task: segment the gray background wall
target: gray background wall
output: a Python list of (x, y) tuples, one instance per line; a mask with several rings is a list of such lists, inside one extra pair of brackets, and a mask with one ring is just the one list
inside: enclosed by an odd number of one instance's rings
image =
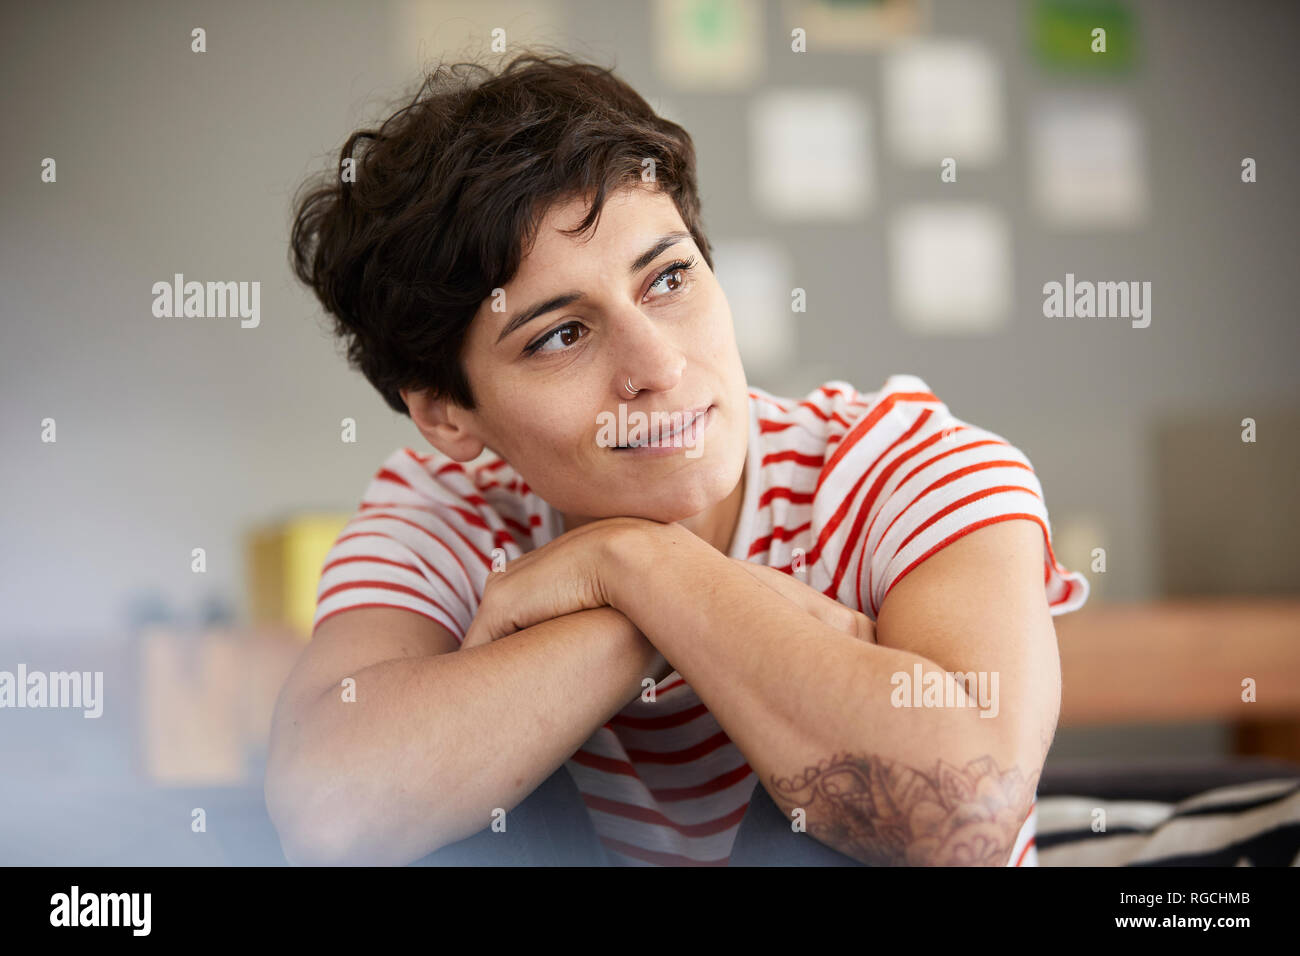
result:
[[(903, 170), (876, 146), (880, 200), (861, 223), (788, 227), (764, 219), (748, 194), (745, 107), (752, 92), (687, 94), (655, 75), (650, 4), (554, 0), (550, 5), (262, 2), (7, 5), (0, 15), (8, 165), (1, 188), (0, 273), (3, 282), (0, 414), (0, 637), (30, 648), (121, 633), (132, 602), (153, 591), (186, 615), (212, 595), (243, 609), (243, 530), (267, 518), (310, 509), (351, 510), (380, 461), (397, 446), (423, 441), (337, 354), (314, 300), (291, 280), (286, 261), (290, 195), (304, 176), (328, 165), (350, 130), (379, 121), (419, 74), (412, 24), (442, 24), (421, 50), (427, 59), (506, 25), (513, 43), (537, 38), (611, 64), (652, 102), (665, 97), (698, 146), (706, 228), (714, 239), (773, 238), (786, 245), (810, 303), (793, 365), (765, 388), (809, 388), (832, 376), (872, 390), (894, 371), (921, 375), (960, 417), (1004, 435), (1031, 455), (1056, 526), (1078, 519), (1103, 530), (1109, 572), (1092, 576), (1096, 600), (1138, 600), (1162, 595), (1153, 430), (1165, 418), (1214, 419), (1231, 432), (1245, 415), (1263, 422), (1298, 405), (1296, 295), (1295, 38), (1300, 11), (1293, 3), (1156, 1), (1134, 4), (1140, 59), (1133, 75), (1103, 82), (1130, 94), (1145, 124), (1151, 216), (1140, 229), (1061, 235), (1044, 228), (1028, 208), (1024, 113), (1037, 91), (1097, 85), (1044, 73), (1028, 54), (1025, 5), (1008, 2), (937, 2), (931, 33), (979, 40), (1002, 61), (1008, 142), (1005, 163), (942, 186), (933, 172)], [(899, 205), (939, 194), (997, 203), (1012, 225), (1015, 308), (1007, 330), (985, 338), (915, 338), (891, 319), (884, 222)], [(1154, 321), (1142, 331), (1121, 322), (1062, 323), (1042, 318), (1042, 284), (1065, 275), (1152, 282)], [(772, 86), (837, 85), (859, 92), (881, 115), (879, 55), (786, 55), (778, 4), (764, 3), (769, 54), (756, 90)], [(202, 280), (261, 280), (261, 327), (241, 330), (236, 319), (154, 319), (150, 286), (177, 272)], [(1258, 159), (1260, 183), (1242, 185), (1238, 167), (1243, 155)], [(1214, 483), (1215, 460), (1199, 460), (1188, 479)], [(208, 574), (190, 573), (190, 548), (207, 548)], [(1178, 738), (1188, 746), (1215, 745), (1217, 728)], [(207, 28), (208, 53), (190, 53), (191, 27)], [(40, 160), (57, 158), (58, 184), (40, 182)], [(356, 418), (359, 441), (340, 443), (339, 420)], [(57, 419), (58, 443), (40, 442), (40, 421)]]

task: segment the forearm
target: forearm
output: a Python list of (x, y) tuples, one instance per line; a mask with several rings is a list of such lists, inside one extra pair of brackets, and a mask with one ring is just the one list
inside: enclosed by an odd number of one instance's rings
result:
[(761, 585), (700, 540), (678, 529), (657, 539), (657, 545), (620, 551), (619, 574), (639, 583), (616, 594), (614, 602), (674, 664), (748, 760), (762, 784), (785, 813), (803, 808), (809, 833), (844, 853), (869, 863), (952, 863), (976, 856), (980, 862), (1004, 863), (1031, 803), (1039, 766), (1035, 749), (1009, 720), (985, 717), (977, 706), (934, 707), (894, 706), (894, 673), (943, 672), (939, 665), (918, 654), (856, 640), (831, 628)]
[(340, 687), (331, 687), (319, 696), (302, 718), (286, 778), (292, 780), (308, 841), (316, 844), (302, 853), (313, 861), (385, 865), (407, 863), (489, 826), (494, 808), (512, 809), (638, 693), (656, 652), (621, 613), (607, 606), (554, 618), (492, 643), (432, 657), (388, 660), (355, 673), (356, 701), (344, 701)]

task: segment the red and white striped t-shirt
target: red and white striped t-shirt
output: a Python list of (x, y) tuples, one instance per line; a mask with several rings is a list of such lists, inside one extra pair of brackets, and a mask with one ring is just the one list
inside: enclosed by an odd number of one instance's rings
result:
[[(743, 504), (729, 555), (791, 571), (796, 548), (801, 549), (804, 581), (874, 619), (890, 588), (925, 558), (972, 530), (1002, 520), (1028, 517), (1043, 528), (1045, 593), (1053, 616), (1081, 607), (1090, 593), (1087, 579), (1055, 562), (1043, 491), (1025, 455), (996, 434), (961, 421), (914, 375), (892, 375), (875, 393), (860, 393), (845, 381), (831, 380), (800, 400), (776, 397), (757, 387), (749, 387), (750, 429)], [(533, 493), (508, 464), (490, 452), (465, 465), (440, 454), (401, 448), (386, 460), (366, 491), (359, 509), (326, 558), (318, 591), (317, 624), (345, 608), (395, 606), (429, 617), (463, 640), (491, 572), (493, 548), (502, 548), (508, 560), (545, 544), (561, 533), (559, 514)], [(727, 865), (736, 834), (758, 780), (746, 760), (683, 677), (675, 672), (657, 685), (654, 704), (637, 698), (591, 736), (566, 764), (583, 796), (608, 857), (616, 865)], [(1015, 842), (1009, 866), (1035, 865), (1036, 800)]]

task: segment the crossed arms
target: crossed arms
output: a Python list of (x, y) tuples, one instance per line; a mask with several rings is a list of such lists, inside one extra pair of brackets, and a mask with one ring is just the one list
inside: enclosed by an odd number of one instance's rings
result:
[[(875, 623), (782, 573), (731, 559), (678, 525), (609, 518), (581, 526), (492, 575), (469, 633), (457, 653), (414, 662), (415, 649), (359, 673), (357, 682), (385, 700), (367, 717), (337, 704), (337, 676), (281, 715), (279, 771), (268, 770), (268, 805), (285, 842), (303, 862), (404, 862), (486, 826), (490, 806), (513, 806), (639, 690), (643, 679), (678, 669), (737, 746), (775, 802), (788, 815), (802, 809), (809, 835), (857, 860), (878, 865), (1005, 865), (1029, 808), (1059, 710), (1060, 678), (1055, 634), (1042, 585), (1043, 533), (1031, 520), (1007, 520), (973, 531), (934, 554), (894, 585)], [(997, 716), (948, 684), (947, 706), (904, 706), (897, 677), (945, 673), (997, 673)], [(375, 736), (436, 687), (444, 704), (429, 703), (428, 718), (445, 733), (428, 744), (414, 730), (399, 739), (402, 761), (375, 752)], [(496, 741), (497, 758), (479, 759), (475, 773), (411, 774), (411, 761), (469, 769), (469, 755), (456, 764), (451, 741), (476, 735), (478, 748)], [(549, 699), (523, 699), (518, 692), (523, 674), (550, 684), (564, 679), (555, 658), (563, 656), (573, 681)], [(352, 742), (348, 760), (326, 763), (326, 753), (338, 753), (340, 735)], [(326, 820), (348, 818), (347, 834), (328, 836)], [(498, 695), (494, 709), (468, 704), (486, 694)], [(432, 803), (441, 813), (434, 832), (427, 823)], [(304, 830), (294, 820), (317, 820)]]
[[(1054, 629), (1041, 582), (1043, 546), (1040, 528), (1027, 519), (1001, 522), (973, 531), (919, 565), (891, 590), (874, 629), (869, 619), (780, 572), (729, 559), (680, 526), (631, 521), (608, 540), (604, 565), (587, 566), (580, 557), (557, 554), (499, 575), (466, 641), (498, 638), (547, 616), (601, 603), (617, 608), (673, 663), (747, 759), (776, 804), (788, 814), (802, 807), (810, 835), (857, 860), (874, 864), (1005, 865), (1031, 804), (1059, 709), (1059, 663)], [(996, 673), (997, 707), (981, 709), (961, 685), (941, 706), (900, 706), (898, 673), (912, 681), (918, 664), (922, 673)], [(571, 594), (547, 592), (547, 579), (558, 574), (579, 585)]]

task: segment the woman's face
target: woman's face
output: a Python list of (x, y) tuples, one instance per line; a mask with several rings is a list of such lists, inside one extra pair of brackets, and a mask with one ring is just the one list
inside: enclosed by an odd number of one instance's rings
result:
[[(558, 230), (576, 226), (589, 207), (578, 199), (551, 207), (515, 278), (481, 306), (469, 329), (463, 361), (479, 406), (474, 412), (441, 404), (444, 427), (421, 428), (434, 445), (458, 461), (476, 457), (485, 445), (506, 459), (540, 498), (569, 517), (569, 528), (583, 520), (626, 515), (677, 522), (715, 506), (736, 490), (744, 467), (748, 435), (748, 394), (727, 300), (669, 196), (647, 187), (630, 187), (610, 195), (594, 231), (568, 238)], [(657, 421), (660, 453), (645, 453), (616, 446), (647, 436), (650, 420)], [(671, 439), (663, 437), (703, 407), (710, 408), (706, 428)], [(629, 378), (638, 391), (634, 397), (624, 387)]]

